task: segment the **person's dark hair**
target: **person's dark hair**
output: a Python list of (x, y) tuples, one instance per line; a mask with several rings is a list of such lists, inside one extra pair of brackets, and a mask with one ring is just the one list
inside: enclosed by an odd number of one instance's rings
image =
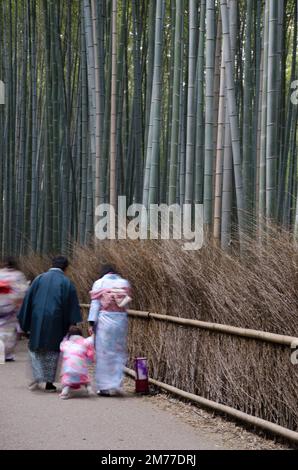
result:
[(64, 256), (60, 255), (55, 257), (52, 259), (52, 267), (55, 268), (59, 268), (65, 271), (69, 264), (68, 259)]
[(99, 271), (99, 274), (100, 278), (109, 273), (112, 273), (117, 274), (117, 272), (114, 266), (110, 264), (105, 264), (103, 265), (102, 265)]
[(71, 336), (76, 335), (83, 336), (83, 334), (81, 328), (75, 325), (71, 325), (69, 329), (67, 335), (68, 340)]
[(19, 270), (19, 267), (16, 259), (12, 256), (8, 256), (4, 258), (4, 267), (11, 269), (18, 270)]

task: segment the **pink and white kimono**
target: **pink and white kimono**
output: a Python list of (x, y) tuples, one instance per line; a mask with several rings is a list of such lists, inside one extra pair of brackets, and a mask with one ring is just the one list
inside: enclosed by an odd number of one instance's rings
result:
[(17, 270), (10, 268), (0, 269), (0, 342), (4, 344), (5, 356), (5, 360), (12, 360), (14, 357), (14, 351), (17, 340), (17, 332), (20, 332), (20, 328), (17, 319), (17, 314), (28, 287), (27, 281), (23, 273)]
[(120, 391), (122, 386), (124, 369), (127, 359), (127, 334), (128, 330), (127, 307), (131, 298), (129, 282), (118, 275), (113, 273), (108, 273), (94, 283), (91, 293), (91, 305), (89, 313), (88, 321), (95, 322), (96, 328), (95, 342), (96, 354), (96, 367), (95, 374), (96, 384), (98, 392), (103, 391)]
[(63, 387), (69, 387), (77, 390), (82, 385), (86, 385), (90, 384), (90, 379), (88, 371), (88, 365), (94, 361), (94, 340), (93, 336), (86, 338), (79, 335), (73, 335), (69, 338), (65, 338), (60, 345), (60, 349), (63, 354), (62, 358), (61, 381)]

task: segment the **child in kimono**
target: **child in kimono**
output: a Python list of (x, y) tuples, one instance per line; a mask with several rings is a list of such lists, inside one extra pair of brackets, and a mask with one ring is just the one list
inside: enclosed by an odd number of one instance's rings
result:
[(70, 398), (70, 389), (78, 389), (82, 386), (84, 386), (89, 396), (93, 394), (88, 371), (88, 365), (94, 361), (94, 337), (93, 335), (85, 339), (82, 334), (82, 330), (76, 326), (71, 326), (67, 335), (62, 342), (60, 346), (60, 349), (62, 353), (62, 364), (61, 375), (62, 391), (59, 398), (66, 399)]

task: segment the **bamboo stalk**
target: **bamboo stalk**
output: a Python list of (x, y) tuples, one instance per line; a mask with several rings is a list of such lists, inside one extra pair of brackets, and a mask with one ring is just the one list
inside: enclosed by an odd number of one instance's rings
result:
[(186, 142), (186, 155), (185, 178), (185, 204), (191, 204), (193, 201), (194, 160), (195, 140), (195, 105), (194, 101), (195, 79), (197, 39), (197, 23), (196, 2), (192, 0), (189, 3), (189, 26), (188, 69), (187, 105)]
[(117, 85), (117, 21), (117, 0), (113, 0), (112, 5), (112, 66), (111, 89), (111, 115), (110, 138), (110, 204), (116, 209), (116, 126), (117, 120), (116, 103), (117, 99), (116, 95)]
[(269, 30), (268, 67), (267, 111), (267, 127), (266, 150), (266, 216), (269, 221), (274, 219), (276, 214), (276, 196), (277, 166), (277, 115), (278, 93), (277, 87), (278, 81), (278, 2), (275, 0), (269, 0)]
[(225, 102), (225, 71), (223, 61), (223, 54), (222, 56), (221, 70), (220, 77), (220, 89), (219, 104), (218, 117), (216, 154), (215, 184), (214, 218), (213, 233), (215, 239), (219, 244), (221, 229), (222, 196), (223, 161), (224, 142), (225, 108), (224, 104)]
[(164, 19), (165, 7), (164, 0), (157, 0), (156, 7), (155, 34), (154, 70), (153, 77), (152, 99), (151, 106), (153, 108), (152, 125), (152, 139), (151, 146), (152, 144), (150, 159), (150, 169), (149, 188), (148, 201), (149, 205), (158, 203), (159, 197), (159, 183), (158, 172), (160, 160), (161, 111), (162, 75), (162, 54), (164, 30)]
[(95, 90), (95, 150), (96, 154), (95, 159), (95, 208), (102, 202), (100, 196), (100, 190), (101, 192), (100, 183), (101, 155), (100, 128), (101, 130), (101, 112), (100, 89), (99, 66), (99, 49), (97, 31), (97, 13), (96, 4), (95, 0), (91, 0), (92, 29), (93, 41), (94, 74)]
[(205, 138), (204, 185), (204, 223), (209, 230), (212, 222), (212, 200), (213, 178), (213, 167), (214, 145), (213, 136), (214, 116), (213, 112), (214, 104), (214, 95), (213, 97), (214, 88), (213, 84), (214, 80), (215, 52), (215, 0), (207, 0), (206, 5), (206, 60), (206, 76), (205, 99), (206, 106), (205, 119)]
[(182, 31), (182, 21), (183, 17), (182, 2), (179, 0), (176, 3), (175, 33), (174, 69), (173, 85), (172, 108), (171, 140), (170, 145), (170, 159), (168, 195), (168, 201), (169, 205), (176, 203), (177, 189), (177, 179), (179, 139), (179, 118), (180, 96), (180, 91), (181, 87), (180, 84), (182, 72), (181, 69), (181, 53)]
[(226, 0), (221, 0), (220, 2), (222, 19), (223, 35), (223, 48), (225, 65), (227, 89), (227, 108), (229, 116), (233, 157), (233, 163), (235, 184), (237, 204), (237, 209), (239, 233), (240, 241), (244, 231), (244, 223), (245, 219), (244, 214), (243, 182), (242, 178), (241, 155), (239, 120), (239, 113), (237, 107), (235, 84), (235, 80), (233, 75), (233, 56), (230, 45), (231, 45), (229, 23), (229, 18)]
[(195, 203), (198, 204), (203, 202), (204, 165), (204, 123), (205, 119), (204, 114), (204, 57), (205, 33), (206, 0), (202, 0), (200, 6), (200, 15), (199, 38), (199, 43), (197, 63), (196, 80), (197, 107), (196, 112), (196, 138), (195, 161)]

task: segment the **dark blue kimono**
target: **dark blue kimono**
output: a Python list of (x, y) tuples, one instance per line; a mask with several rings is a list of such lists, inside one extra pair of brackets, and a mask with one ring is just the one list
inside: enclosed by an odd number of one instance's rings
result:
[(71, 325), (78, 323), (82, 321), (81, 313), (78, 299), (75, 287), (60, 269), (53, 268), (37, 277), (33, 282), (25, 297), (21, 308), (18, 315), (18, 320), (23, 331), (30, 334), (29, 349), (32, 351), (44, 350), (42, 351), (59, 351), (61, 342)]

